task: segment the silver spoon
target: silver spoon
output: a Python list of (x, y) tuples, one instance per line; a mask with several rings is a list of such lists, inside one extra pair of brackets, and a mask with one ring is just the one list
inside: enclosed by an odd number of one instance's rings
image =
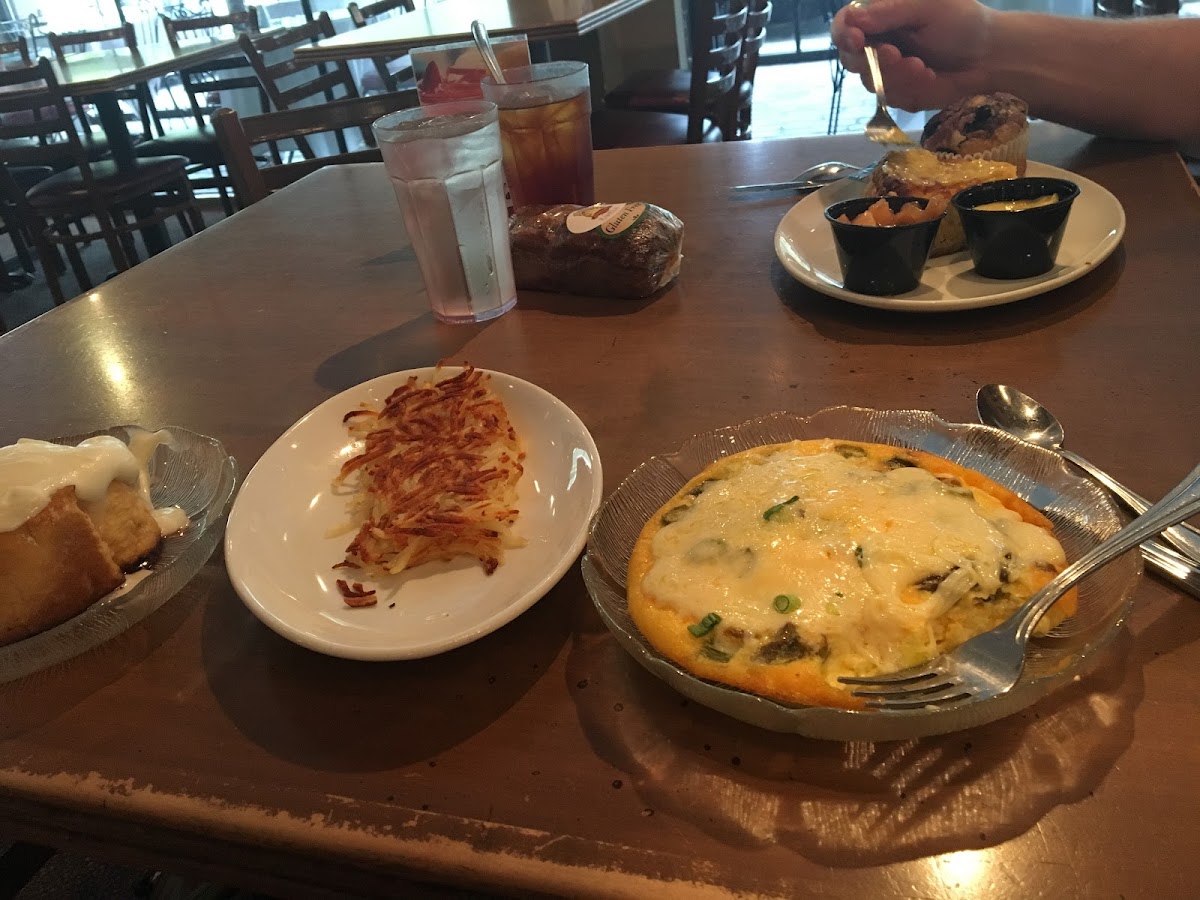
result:
[(838, 161), (827, 161), (812, 166), (802, 172), (790, 181), (758, 184), (737, 185), (732, 188), (733, 192), (795, 190), (806, 190), (815, 189), (846, 177), (849, 172), (857, 170), (861, 167)]
[(761, 185), (735, 185), (730, 189), (735, 192), (750, 191), (812, 191), (846, 177), (848, 172), (856, 172), (860, 168), (847, 162), (831, 160), (827, 162), (819, 162), (814, 166), (810, 166), (790, 181), (769, 181)]
[(471, 25), (471, 31), (474, 42), (481, 55), (488, 70), (496, 84), (506, 84), (503, 73), (491, 44), (489, 35), (485, 26), (480, 20), (474, 20)]
[[(1029, 396), (1014, 388), (1005, 385), (989, 384), (979, 388), (976, 400), (979, 417), (983, 423), (999, 428), (1019, 438), (1057, 452), (1065, 459), (1081, 469), (1123, 501), (1128, 507), (1140, 515), (1150, 508), (1150, 503), (1080, 456), (1061, 447), (1065, 436), (1063, 427), (1050, 411)], [(1200, 533), (1184, 523), (1164, 530), (1161, 537), (1186, 555), (1193, 564), (1200, 562)]]

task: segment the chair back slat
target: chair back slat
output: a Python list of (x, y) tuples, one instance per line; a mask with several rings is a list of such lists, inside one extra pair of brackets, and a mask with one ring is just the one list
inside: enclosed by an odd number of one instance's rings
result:
[(370, 20), (395, 11), (406, 12), (413, 12), (415, 8), (414, 0), (378, 0), (378, 2), (362, 5), (355, 2), (350, 3), (347, 9), (352, 22), (357, 27), (364, 27)]
[(254, 39), (254, 46), (261, 53), (265, 54), (276, 50), (293, 47), (298, 44), (316, 41), (326, 37), (332, 37), (335, 33), (327, 13), (323, 12), (310, 22), (289, 28), (277, 30)]
[(60, 133), (63, 129), (54, 117), (15, 124), (5, 123), (0, 125), (0, 140), (9, 140), (27, 138), (41, 138)]
[(252, 149), (257, 144), (294, 140), (301, 141), (308, 136), (356, 127), (367, 127), (372, 122), (388, 113), (417, 106), (418, 100), (415, 90), (341, 99), (325, 104), (263, 114), (242, 119), (231, 109), (220, 109), (212, 120), (239, 201), (244, 207), (262, 199), (270, 193), (325, 165), (380, 160), (379, 151), (373, 148), (310, 159), (290, 164), (259, 168)]
[(327, 73), (303, 84), (280, 92), (281, 108), (289, 108), (299, 101), (315, 95), (342, 84), (343, 80), (341, 74), (335, 71)]
[(127, 23), (122, 26), (108, 29), (65, 33), (47, 33), (46, 38), (57, 59), (60, 63), (64, 62), (67, 51), (85, 47), (90, 44), (111, 41), (122, 41), (127, 48), (132, 50), (137, 48), (136, 32), (132, 24)]
[(724, 13), (716, 13), (708, 20), (710, 24), (709, 37), (719, 39), (725, 36), (736, 35), (740, 36), (745, 27), (749, 12), (748, 8), (744, 3), (739, 7), (735, 7)]
[(257, 7), (249, 6), (243, 10), (232, 12), (225, 15), (209, 15), (174, 19), (164, 14), (160, 14), (160, 21), (169, 44), (178, 50), (179, 44), (179, 36), (194, 32), (201, 31), (211, 34), (229, 28), (234, 32), (245, 31), (258, 34), (260, 27)]
[(328, 157), (322, 157), (274, 166), (262, 171), (263, 182), (268, 194), (285, 187), (331, 163), (341, 164), (375, 162), (382, 162), (382, 157), (378, 148), (367, 148), (337, 155), (336, 159)]

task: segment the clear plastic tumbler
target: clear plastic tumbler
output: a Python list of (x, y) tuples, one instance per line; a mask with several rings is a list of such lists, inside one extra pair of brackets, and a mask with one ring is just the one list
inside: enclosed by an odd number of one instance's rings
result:
[(480, 322), (503, 314), (517, 302), (509, 242), (500, 137), (496, 105), (486, 101), (465, 101), (399, 111), (377, 120), (372, 127), (404, 218), (435, 317), (449, 323)]

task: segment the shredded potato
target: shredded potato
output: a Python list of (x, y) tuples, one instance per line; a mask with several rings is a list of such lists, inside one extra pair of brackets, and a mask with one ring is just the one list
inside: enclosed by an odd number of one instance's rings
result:
[[(347, 412), (343, 420), (352, 436), (363, 441), (363, 451), (343, 464), (335, 483), (354, 486), (351, 514), (359, 528), (337, 568), (362, 569), (375, 576), (397, 573), (423, 563), (468, 555), (478, 559), (489, 576), (501, 562), (504, 548), (523, 545), (512, 529), (517, 518), (516, 491), (525, 454), (502, 401), (491, 389), (488, 375), (468, 366), (457, 376), (422, 384), (413, 376), (386, 399), (382, 409), (360, 408)], [(350, 583), (341, 591), (350, 606), (362, 606), (374, 601), (359, 584)]]

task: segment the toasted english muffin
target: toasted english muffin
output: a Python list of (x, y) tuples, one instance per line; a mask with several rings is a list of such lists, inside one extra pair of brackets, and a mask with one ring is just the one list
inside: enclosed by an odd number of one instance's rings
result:
[(932, 257), (965, 250), (966, 242), (960, 217), (948, 201), (959, 191), (976, 184), (1017, 177), (1017, 169), (1012, 163), (979, 159), (946, 160), (925, 149), (889, 151), (877, 165), (871, 175), (869, 193), (881, 196), (889, 195), (926, 198), (947, 206), (947, 214), (940, 226), (930, 253)]

